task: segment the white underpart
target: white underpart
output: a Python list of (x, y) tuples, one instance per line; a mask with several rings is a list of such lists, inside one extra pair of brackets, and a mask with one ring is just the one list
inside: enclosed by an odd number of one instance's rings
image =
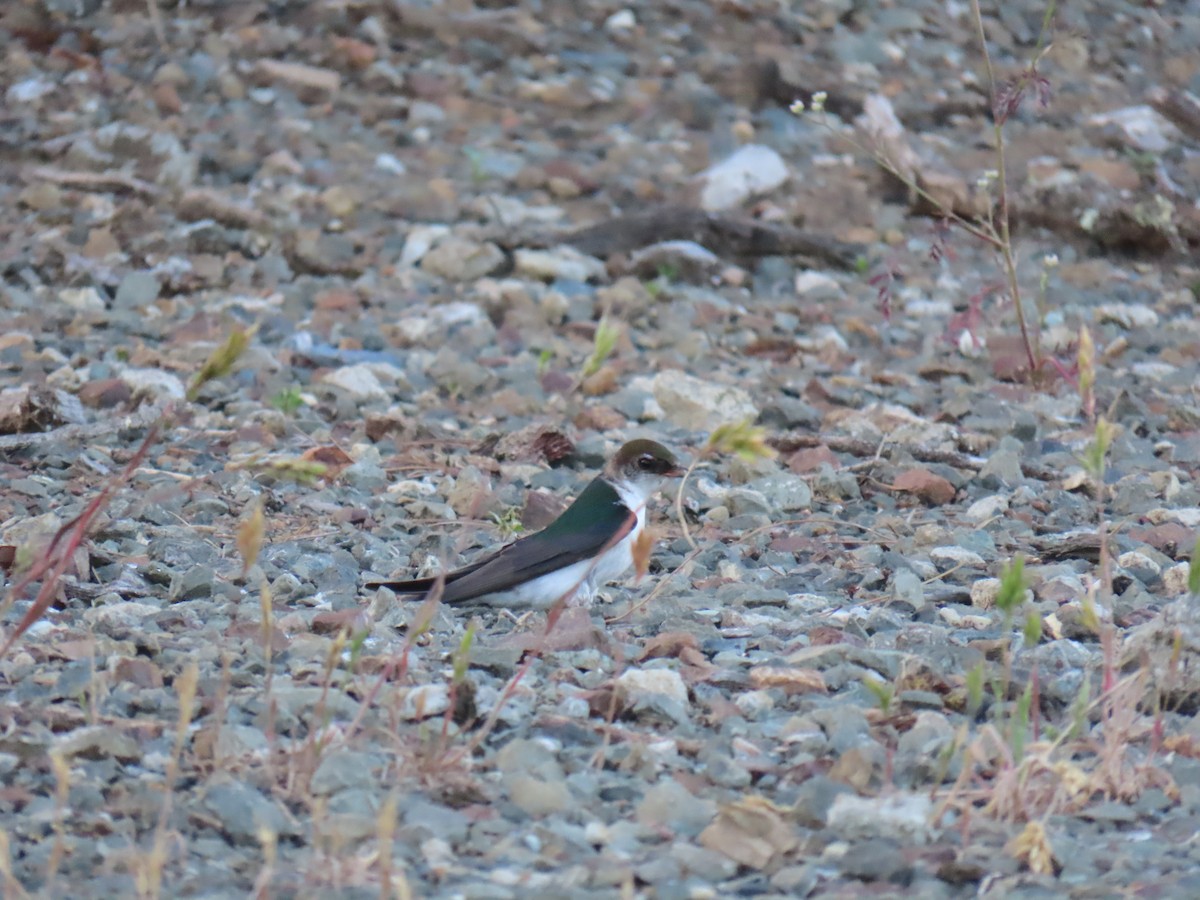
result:
[(636, 522), (631, 532), (602, 554), (598, 560), (583, 560), (505, 591), (492, 593), (476, 598), (476, 602), (497, 606), (548, 609), (565, 595), (569, 595), (568, 603), (572, 606), (590, 606), (599, 588), (622, 575), (633, 565), (632, 546), (645, 527), (647, 501), (657, 487), (658, 478), (614, 482), (614, 486), (624, 505), (636, 512)]

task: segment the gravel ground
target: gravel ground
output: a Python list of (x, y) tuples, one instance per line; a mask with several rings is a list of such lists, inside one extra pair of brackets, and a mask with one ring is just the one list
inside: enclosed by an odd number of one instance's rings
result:
[[(166, 897), (1079, 897), (1200, 895), (1200, 623), (1187, 568), (1200, 520), (1199, 136), (1185, 116), (1162, 115), (1161, 91), (1200, 93), (1200, 3), (1078, 2), (1056, 11), (1053, 46), (1005, 126), (1019, 278), (1048, 363), (1031, 385), (995, 254), (962, 232), (938, 227), (876, 164), (853, 120), (886, 96), (919, 158), (914, 176), (965, 210), (996, 185), (986, 76), (967, 3), (585, 2), (189, 2), (186, 6), (30, 0), (0, 12), (0, 588), (6, 637), (34, 607), (19, 574), (110, 483), (117, 485), (85, 542), (64, 555), (51, 606), (0, 658), (0, 870), (5, 896)], [(550, 520), (626, 438), (650, 436), (699, 464), (682, 489), (686, 534), (665, 492), (649, 574), (609, 587), (602, 603), (556, 617), (424, 607), (362, 583), (458, 562)], [(1021, 0), (984, 11), (993, 66), (1009, 82), (1035, 53), (1045, 7)], [(1096, 345), (1095, 408), (1113, 427), (1102, 478), (1082, 464), (1095, 437), (1076, 367), (1081, 326)], [(254, 327), (239, 363), (187, 393), (202, 365), (233, 333)], [(708, 442), (714, 428), (748, 419), (762, 429), (760, 452), (740, 456)], [(1028, 592), (1001, 590), (1001, 574), (1020, 555)], [(824, 116), (787, 109), (817, 89), (828, 92)], [(160, 414), (170, 417), (143, 457), (136, 452)]]

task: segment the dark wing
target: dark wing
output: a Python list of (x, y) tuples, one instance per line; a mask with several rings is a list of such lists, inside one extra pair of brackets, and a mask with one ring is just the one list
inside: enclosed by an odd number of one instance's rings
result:
[[(468, 566), (445, 574), (442, 600), (448, 603), (457, 603), (513, 588), (520, 584), (594, 556), (630, 533), (636, 524), (636, 513), (627, 508), (611, 485), (598, 477), (592, 481), (571, 507), (543, 531), (518, 540)], [(435, 577), (407, 581), (368, 583), (367, 588), (386, 587), (398, 593), (425, 593), (435, 584)]]

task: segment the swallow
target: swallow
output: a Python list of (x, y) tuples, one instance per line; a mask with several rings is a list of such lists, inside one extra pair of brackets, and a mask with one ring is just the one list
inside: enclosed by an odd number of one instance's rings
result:
[(440, 578), (443, 583), (441, 600), (450, 604), (468, 603), (509, 608), (547, 609), (565, 596), (572, 605), (590, 606), (599, 588), (622, 575), (633, 565), (633, 549), (646, 524), (646, 504), (665, 479), (684, 474), (670, 450), (652, 440), (636, 439), (623, 445), (566, 511), (545, 529), (517, 540), (467, 566), (439, 576), (403, 581), (370, 582), (368, 588), (385, 587), (399, 594), (426, 594)]

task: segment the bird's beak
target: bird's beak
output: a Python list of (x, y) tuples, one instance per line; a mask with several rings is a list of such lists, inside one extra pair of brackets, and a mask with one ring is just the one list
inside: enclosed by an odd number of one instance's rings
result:
[(664, 477), (672, 478), (677, 477), (681, 477), (686, 473), (686, 469), (677, 464), (664, 473)]

